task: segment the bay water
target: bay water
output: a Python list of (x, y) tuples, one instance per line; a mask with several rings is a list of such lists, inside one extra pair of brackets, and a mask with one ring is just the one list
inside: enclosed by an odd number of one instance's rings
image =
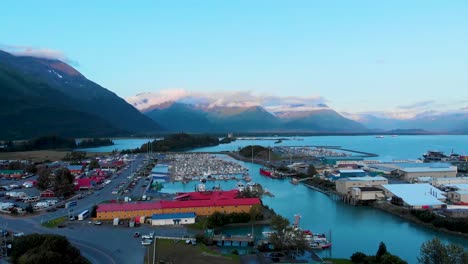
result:
[[(375, 254), (381, 241), (385, 243), (390, 252), (399, 256), (410, 263), (416, 263), (421, 244), (435, 237), (439, 237), (444, 242), (457, 243), (468, 249), (468, 239), (463, 237), (451, 235), (420, 226), (385, 212), (365, 206), (354, 207), (332, 199), (326, 195), (308, 188), (302, 184), (296, 185), (290, 184), (288, 179), (273, 179), (259, 175), (261, 165), (238, 161), (248, 169), (253, 182), (259, 183), (276, 196), (262, 198), (263, 203), (293, 222), (296, 214), (302, 215), (300, 223), (301, 228), (321, 233), (330, 234), (333, 245), (331, 249), (319, 252), (323, 257), (348, 258), (355, 252), (359, 251), (369, 254)], [(293, 137), (278, 144), (273, 140), (240, 140), (227, 144), (193, 150), (190, 152), (219, 151), (232, 151), (252, 144), (267, 146), (304, 146), (315, 145), (340, 146), (344, 148), (378, 154), (377, 160), (387, 161), (405, 159), (417, 159), (428, 150), (438, 150), (443, 151), (447, 154), (452, 151), (461, 154), (468, 152), (468, 135), (425, 135), (423, 136), (404, 136), (377, 138), (373, 136), (329, 136)], [(186, 183), (166, 183), (162, 191), (171, 193), (194, 190), (196, 182)], [(234, 189), (236, 182), (232, 181), (206, 182), (207, 190), (219, 184), (223, 190)], [(139, 147), (142, 143), (131, 139), (127, 142), (112, 146)], [(96, 152), (101, 152), (100, 148), (95, 148)], [(222, 158), (231, 159), (226, 156)]]

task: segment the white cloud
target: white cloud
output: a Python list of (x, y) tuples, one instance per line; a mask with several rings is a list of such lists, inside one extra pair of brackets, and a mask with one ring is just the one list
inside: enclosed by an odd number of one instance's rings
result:
[(319, 96), (301, 97), (286, 97), (256, 94), (249, 91), (204, 92), (192, 92), (182, 89), (170, 89), (166, 90), (161, 90), (157, 92), (144, 93), (125, 99), (138, 109), (144, 111), (164, 103), (177, 101), (178, 102), (185, 103), (205, 108), (224, 107), (242, 107), (263, 106), (267, 110), (271, 112), (292, 111), (307, 111), (322, 108), (327, 108), (325, 99)]
[(0, 49), (1, 49), (16, 56), (28, 56), (32, 57), (50, 59), (54, 59), (63, 61), (70, 62), (70, 61), (65, 55), (62, 51), (52, 49), (44, 48), (38, 48), (29, 46), (7, 45), (1, 45), (0, 43)]

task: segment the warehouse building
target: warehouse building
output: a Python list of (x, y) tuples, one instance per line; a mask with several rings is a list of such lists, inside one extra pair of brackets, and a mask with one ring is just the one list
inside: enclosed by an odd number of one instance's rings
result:
[(401, 200), (402, 202), (402, 206), (412, 209), (438, 209), (444, 207), (446, 198), (445, 193), (434, 187), (429, 184), (424, 183), (420, 184), (388, 184), (382, 185), (386, 196), (392, 198), (392, 201)]
[(389, 163), (369, 164), (368, 167), (369, 170), (377, 172), (384, 172), (382, 173), (398, 176), (405, 180), (409, 182), (416, 182), (418, 178), (424, 179), (424, 177), (431, 177), (432, 179), (443, 178), (452, 178), (456, 177), (458, 171), (456, 166), (453, 166), (449, 163), (432, 163), (410, 162), (391, 162)]
[(336, 191), (341, 194), (348, 194), (352, 188), (363, 187), (379, 187), (384, 184), (388, 184), (388, 180), (384, 177), (380, 176), (372, 177), (367, 176), (365, 177), (356, 177), (346, 178), (340, 179), (336, 181)]
[(447, 167), (435, 167), (437, 168), (429, 167), (418, 167), (398, 169), (393, 173), (398, 175), (404, 180), (410, 182), (414, 182), (416, 178), (423, 177), (442, 178), (451, 178), (456, 177), (457, 173), (457, 166), (451, 166)]
[(431, 181), (434, 186), (440, 186), (445, 185), (445, 186), (457, 184), (468, 184), (468, 177), (450, 177), (446, 178), (436, 178)]
[(98, 206), (96, 219), (103, 220), (110, 220), (115, 218), (128, 219), (135, 217), (144, 216), (149, 217), (155, 214), (193, 213), (203, 216), (208, 216), (217, 211), (222, 213), (245, 212), (249, 212), (253, 205), (261, 205), (261, 200), (258, 198), (232, 198), (231, 195), (232, 191), (228, 191), (225, 196), (222, 191), (216, 191), (214, 192), (203, 192), (204, 198), (191, 200), (189, 195), (188, 200), (179, 200), (171, 201), (165, 200), (153, 202), (130, 203), (118, 204), (102, 204)]

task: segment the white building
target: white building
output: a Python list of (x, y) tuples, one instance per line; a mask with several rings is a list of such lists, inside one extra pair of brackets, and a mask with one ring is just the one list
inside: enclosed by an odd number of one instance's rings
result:
[(422, 184), (388, 184), (382, 185), (384, 189), (386, 197), (392, 197), (396, 196), (402, 199), (404, 203), (403, 205), (409, 208), (414, 209), (433, 209), (442, 208), (445, 204), (446, 198), (445, 193), (436, 188), (429, 184), (424, 183)]
[(432, 185), (437, 186), (445, 185), (464, 184), (468, 184), (468, 177), (451, 177), (449, 178), (438, 178), (432, 179)]
[(185, 213), (163, 214), (153, 214), (151, 219), (151, 223), (153, 226), (158, 225), (176, 225), (187, 224), (191, 224), (195, 223), (196, 214), (193, 212), (189, 213)]

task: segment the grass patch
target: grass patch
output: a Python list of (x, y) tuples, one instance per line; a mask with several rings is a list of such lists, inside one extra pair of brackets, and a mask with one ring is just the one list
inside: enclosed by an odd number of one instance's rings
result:
[(202, 264), (206, 263), (215, 264), (236, 264), (240, 263), (240, 259), (238, 255), (228, 254), (222, 254), (212, 250), (200, 243), (194, 246), (185, 244), (185, 241), (180, 241), (157, 239), (156, 246), (152, 245), (147, 247), (147, 251), (145, 255), (144, 263), (149, 264), (153, 263), (153, 251), (156, 251), (156, 256), (155, 263), (160, 263), (160, 261), (175, 263), (181, 263)]
[(337, 264), (352, 264), (351, 260), (347, 259), (335, 259), (325, 258), (324, 260), (330, 263)]
[(195, 223), (193, 224), (191, 224), (185, 225), (189, 228), (197, 230), (204, 230), (206, 227), (207, 217), (199, 216), (198, 216)]
[(50, 220), (42, 223), (42, 226), (49, 228), (54, 228), (56, 227), (60, 224), (64, 223), (67, 219), (65, 216), (63, 217), (62, 217)]
[(201, 251), (211, 255), (221, 256), (224, 257), (229, 258), (234, 261), (239, 262), (240, 260), (240, 259), (239, 255), (233, 254), (223, 254), (213, 250), (207, 247), (206, 245), (200, 243), (196, 245), (201, 249)]
[[(0, 152), (0, 160), (30, 160), (34, 162), (54, 161), (63, 159), (67, 153), (70, 153), (70, 150), (66, 151), (67, 150), (38, 150), (34, 151), (30, 151), (8, 152)], [(87, 158), (110, 154), (110, 152), (104, 152), (100, 153), (87, 153), (86, 156)]]

